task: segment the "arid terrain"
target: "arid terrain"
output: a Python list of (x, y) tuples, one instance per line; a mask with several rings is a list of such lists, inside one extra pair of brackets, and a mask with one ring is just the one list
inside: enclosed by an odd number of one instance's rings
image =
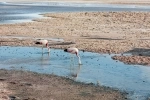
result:
[[(78, 13), (58, 13), (44, 14), (45, 18), (43, 19), (35, 19), (34, 22), (30, 22), (17, 24), (8, 24), (0, 25), (0, 33), (1, 37), (0, 40), (1, 45), (22, 46), (36, 46), (34, 43), (34, 38), (61, 38), (65, 40), (65, 42), (74, 42), (77, 44), (69, 45), (49, 45), (53, 48), (61, 48), (63, 49), (67, 47), (74, 46), (82, 50), (101, 53), (112, 53), (123, 54), (120, 56), (115, 56), (111, 58), (130, 64), (141, 64), (149, 66), (150, 62), (149, 51), (150, 45), (150, 13), (148, 12), (80, 12)], [(13, 100), (77, 100), (75, 99), (84, 100), (97, 100), (100, 98), (103, 100), (122, 100), (126, 99), (126, 93), (120, 93), (119, 91), (109, 88), (99, 86), (95, 86), (91, 84), (76, 83), (71, 80), (65, 78), (59, 77), (52, 75), (43, 75), (35, 73), (23, 71), (14, 71), (0, 70), (0, 98), (3, 100), (9, 100), (10, 97)], [(128, 0), (126, 2), (118, 0), (113, 1), (109, 0), (106, 2), (103, 0), (100, 1), (105, 3), (138, 4), (147, 4), (150, 2), (147, 0), (142, 1), (136, 0), (132, 1)], [(126, 56), (124, 53), (130, 53), (131, 55)], [(26, 37), (21, 39), (16, 37)], [(10, 38), (4, 38), (5, 36)], [(97, 0), (96, 2), (101, 2)]]
[[(150, 29), (150, 17), (149, 19), (150, 13), (148, 12), (83, 12), (81, 13), (66, 13), (48, 14), (44, 14), (45, 18), (43, 19), (35, 19), (35, 22), (23, 23), (19, 24), (1, 25), (0, 28), (0, 32), (1, 36), (15, 37), (17, 38), (1, 38), (1, 45), (28, 46), (36, 46), (34, 43), (34, 38), (61, 38), (65, 40), (65, 42), (74, 42), (77, 44), (69, 45), (53, 45), (50, 47), (57, 48), (64, 48), (72, 46), (74, 46), (80, 49), (81, 50), (89, 51), (101, 53), (120, 53), (123, 55), (119, 57), (117, 56), (113, 57), (113, 59), (120, 60), (127, 63), (150, 65), (149, 54), (150, 40), (149, 42), (150, 37), (149, 32), (150, 32), (149, 27)], [(129, 56), (123, 56), (124, 53), (130, 53), (133, 55)], [(20, 39), (16, 37), (31, 37), (29, 38)]]

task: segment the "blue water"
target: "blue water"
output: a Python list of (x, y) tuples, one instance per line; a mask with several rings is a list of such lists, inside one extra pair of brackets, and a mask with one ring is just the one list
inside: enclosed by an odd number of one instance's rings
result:
[(37, 47), (15, 47), (4, 46), (0, 47), (0, 68), (3, 69), (10, 69), (29, 70), (35, 72), (41, 73), (54, 74), (60, 76), (68, 77), (76, 81), (91, 83), (97, 84), (97, 82), (101, 85), (112, 87), (121, 90), (129, 92), (129, 98), (131, 98), (131, 100), (137, 100), (138, 97), (139, 99), (140, 100), (146, 100), (146, 99), (150, 94), (150, 67), (148, 67), (140, 65), (127, 65), (121, 62), (111, 59), (111, 58), (114, 54), (110, 55), (106, 54), (102, 54), (87, 52), (83, 52), (81, 51), (79, 52), (81, 59), (83, 65), (78, 65), (78, 59), (76, 56), (70, 57), (72, 56), (68, 53), (67, 53), (60, 49), (51, 49), (51, 50), (50, 54), (47, 53), (47, 49), (45, 47), (44, 52), (44, 54), (42, 54), (42, 49)]
[(47, 12), (51, 13), (66, 12), (74, 12), (89, 11), (87, 12), (94, 11), (128, 11), (145, 11), (149, 12), (150, 11), (150, 7), (148, 6), (129, 5), (121, 5), (103, 4), (98, 4), (80, 3), (73, 3), (55, 2), (45, 2), (27, 3), (21, 3), (23, 4), (16, 3), (18, 4), (12, 3), (0, 2), (0, 24), (15, 23), (24, 22), (28, 22), (34, 19), (42, 17), (38, 14), (49, 13)]

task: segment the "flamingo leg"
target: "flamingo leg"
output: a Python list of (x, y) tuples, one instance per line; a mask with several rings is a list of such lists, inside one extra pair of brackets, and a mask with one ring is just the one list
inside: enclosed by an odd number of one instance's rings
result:
[(43, 53), (43, 45), (42, 47), (42, 55)]
[(48, 47), (47, 46), (48, 50), (48, 54), (50, 52), (50, 48)]
[(48, 58), (50, 56), (50, 52), (48, 52)]
[(79, 65), (83, 65), (81, 63), (80, 56), (77, 54), (76, 56), (78, 57)]
[(46, 46), (48, 50), (48, 54), (50, 51), (50, 47), (49, 47), (47, 42)]
[(70, 65), (73, 66), (73, 57), (71, 53), (70, 56)]
[(73, 56), (73, 66), (74, 64), (74, 54)]

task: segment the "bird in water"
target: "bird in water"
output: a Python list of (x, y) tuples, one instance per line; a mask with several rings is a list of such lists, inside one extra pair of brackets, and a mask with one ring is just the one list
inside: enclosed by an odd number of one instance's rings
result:
[(47, 51), (50, 52), (50, 47), (48, 45), (48, 40), (44, 39), (37, 39), (35, 43), (35, 44), (39, 44), (42, 45), (42, 53), (43, 51), (44, 46), (47, 46), (45, 47), (49, 50)]
[(64, 48), (64, 52), (67, 52), (72, 54), (76, 54), (77, 58), (78, 56), (79, 65), (81, 65), (81, 62), (79, 54), (79, 50), (77, 48), (73, 47), (65, 49)]

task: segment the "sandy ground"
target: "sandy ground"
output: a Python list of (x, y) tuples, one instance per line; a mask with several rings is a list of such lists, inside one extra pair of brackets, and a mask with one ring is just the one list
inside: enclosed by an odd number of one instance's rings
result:
[[(121, 53), (121, 56), (115, 56), (111, 58), (122, 61), (129, 64), (139, 64), (150, 65), (149, 51), (150, 43), (149, 39), (150, 39), (150, 12), (83, 12), (81, 13), (67, 13), (49, 14), (45, 14), (45, 19), (36, 19), (32, 22), (16, 24), (4, 25), (0, 25), (0, 32), (1, 36), (0, 40), (1, 45), (26, 46), (35, 46), (34, 41), (35, 38), (63, 38), (67, 42), (74, 42), (77, 44), (67, 45), (51, 45), (52, 48), (65, 48), (69, 47), (74, 46), (82, 50), (95, 52), (102, 53)], [(115, 90), (109, 88), (99, 87), (98, 88), (92, 85), (78, 84), (74, 84), (73, 81), (63, 78), (58, 77), (51, 75), (41, 75), (34, 73), (30, 72), (12, 71), (0, 70), (0, 98), (8, 100), (10, 98), (14, 98), (17, 100), (46, 100), (50, 98), (49, 100), (70, 100), (75, 99), (84, 100), (82, 99), (91, 100), (98, 100), (98, 98), (104, 98), (101, 100), (122, 100), (126, 99), (125, 95)], [(134, 0), (126, 2), (119, 0), (114, 0), (113, 3), (127, 3), (134, 4), (135, 2), (138, 4), (147, 4), (150, 2), (145, 0), (144, 1)], [(12, 36), (17, 38), (3, 38), (4, 35), (10, 37)], [(124, 55), (124, 53), (129, 53), (134, 54), (129, 56)], [(104, 2), (104, 0), (100, 1), (106, 3), (111, 3), (111, 1)], [(21, 39), (16, 37), (28, 37)], [(15, 0), (11, 0), (11, 2), (15, 2)], [(97, 0), (96, 2), (101, 2)], [(4, 1), (7, 2), (7, 0)]]

